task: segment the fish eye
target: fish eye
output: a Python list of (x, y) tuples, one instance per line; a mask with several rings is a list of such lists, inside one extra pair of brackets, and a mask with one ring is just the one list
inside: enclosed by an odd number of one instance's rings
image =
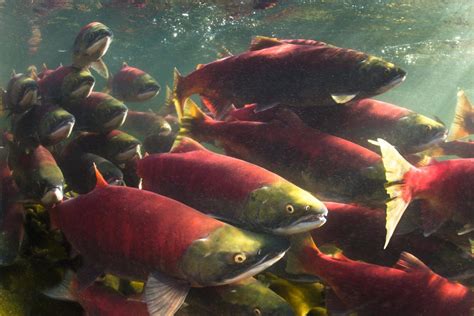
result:
[(253, 310), (253, 314), (257, 316), (263, 315), (262, 314), (259, 308), (254, 308)]
[(294, 213), (295, 209), (293, 205), (291, 204), (287, 204), (285, 207), (286, 212), (290, 214)]
[(238, 253), (233, 256), (233, 261), (238, 264), (245, 262), (246, 258), (246, 255), (243, 253)]
[(311, 206), (310, 205), (306, 205), (304, 208), (305, 211), (309, 211), (311, 208)]
[(424, 129), (426, 132), (430, 132), (432, 130), (432, 126), (430, 125), (424, 125)]

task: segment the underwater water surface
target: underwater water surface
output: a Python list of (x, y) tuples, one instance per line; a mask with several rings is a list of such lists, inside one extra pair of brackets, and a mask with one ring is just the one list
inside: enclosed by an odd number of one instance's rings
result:
[[(236, 55), (246, 51), (255, 35), (283, 39), (311, 39), (381, 57), (406, 71), (406, 79), (399, 85), (372, 98), (400, 106), (442, 122), (448, 128), (454, 120), (458, 91), (462, 89), (468, 97), (474, 98), (474, 2), (470, 0), (402, 0), (398, 1), (378, 0), (278, 0), (214, 0), (210, 1), (168, 0), (0, 0), (0, 88), (6, 88), (13, 72), (26, 72), (29, 66), (35, 65), (40, 71), (44, 63), (50, 69), (71, 64), (74, 39), (83, 26), (95, 21), (105, 24), (113, 33), (113, 40), (103, 59), (111, 74), (117, 73), (124, 63), (143, 70), (155, 78), (162, 88), (157, 96), (143, 102), (124, 102), (129, 110), (162, 113), (166, 102), (166, 86), (173, 87), (175, 68), (184, 76), (195, 70), (199, 64), (207, 64), (230, 54)], [(20, 259), (11, 265), (0, 266), (0, 316), (35, 315), (81, 315), (83, 311), (79, 305), (46, 298), (41, 292), (53, 287), (64, 277), (65, 267), (76, 270), (84, 264), (81, 257), (72, 257), (77, 254), (64, 234), (49, 229), (51, 222), (45, 208), (39, 205), (42, 201), (26, 199), (23, 222), (26, 228), (26, 237), (20, 251)], [(473, 233), (472, 226), (464, 227), (467, 234), (457, 234), (458, 224), (448, 223), (445, 233), (425, 239), (422, 232), (419, 207), (423, 205), (415, 200), (413, 209), (393, 243), (396, 250), (383, 254), (380, 249), (384, 242), (366, 247), (363, 243), (372, 236), (385, 237), (385, 213), (372, 213), (372, 209), (363, 209), (365, 216), (374, 215), (368, 221), (376, 227), (373, 232), (357, 217), (346, 221), (341, 230), (353, 233), (340, 239), (353, 241), (343, 251), (359, 271), (365, 271), (365, 266), (357, 266), (363, 261), (383, 266), (393, 266), (402, 251), (420, 250), (420, 256), (430, 259), (429, 268), (450, 280), (459, 281), (465, 285), (462, 290), (474, 285)], [(326, 283), (304, 274), (298, 278), (280, 265), (276, 265), (256, 277), (264, 286), (251, 278), (236, 288), (211, 288), (191, 289), (184, 308), (176, 315), (220, 315), (219, 308), (227, 311), (226, 303), (245, 302), (242, 307), (232, 307), (230, 315), (328, 315), (328, 311), (339, 312), (340, 302), (333, 301), (334, 292), (325, 287)], [(382, 209), (395, 198), (389, 193), (391, 200), (385, 194), (384, 181), (390, 181), (389, 185), (403, 185), (404, 181), (389, 176), (381, 182), (376, 182), (379, 171), (384, 177), (388, 163), (380, 157), (378, 153), (368, 153), (367, 161), (376, 161), (361, 173), (370, 184), (352, 187), (354, 195), (378, 185), (383, 197), (377, 196), (377, 201), (367, 206)], [(258, 146), (247, 145), (250, 150), (236, 157), (261, 165), (268, 163), (270, 170), (285, 178), (293, 176), (291, 168), (297, 168), (289, 157), (298, 162), (298, 153), (293, 155), (289, 147), (282, 146), (282, 164), (275, 167), (271, 155), (260, 154)], [(304, 194), (288, 182), (276, 187), (278, 197), (290, 198), (295, 191), (306, 199), (304, 210), (318, 211), (317, 218), (326, 220), (327, 210), (318, 199), (325, 201), (326, 196), (313, 192)], [(124, 295), (134, 296), (131, 302), (143, 303), (136, 310), (136, 316), (147, 314), (145, 304), (136, 298), (143, 290), (146, 279), (139, 282), (130, 282), (108, 275), (102, 283)], [(138, 186), (137, 174), (143, 177), (161, 176), (133, 165), (132, 176), (124, 173), (129, 163), (107, 158), (127, 176), (137, 182), (130, 186)], [(317, 244), (339, 234), (338, 227), (326, 225), (326, 230), (318, 236), (319, 225), (311, 234)], [(269, 255), (288, 248), (287, 239), (268, 240), (268, 254), (259, 263), (268, 260)], [(401, 270), (426, 271), (425, 266), (407, 255), (402, 255)], [(229, 246), (228, 237), (216, 234), (217, 244), (207, 249), (206, 258), (214, 250)], [(398, 300), (410, 308), (417, 303), (400, 285)], [(468, 191), (474, 182), (469, 179), (462, 183), (450, 182), (453, 192)], [(107, 88), (107, 80), (92, 70), (96, 83), (93, 91), (102, 91)], [(424, 156), (414, 158), (407, 152), (401, 152), (410, 163), (426, 167)], [(64, 193), (67, 199), (75, 200), (79, 191), (66, 182)], [(2, 111), (0, 125), (2, 131), (9, 128), (13, 117)], [(247, 261), (245, 253), (237, 253), (230, 257), (226, 252), (225, 260), (239, 263)], [(380, 141), (383, 156), (397, 161), (398, 155)], [(281, 164), (279, 148), (264, 143), (263, 151), (274, 152), (275, 161)], [(138, 140), (130, 140), (134, 159), (141, 158)], [(323, 259), (310, 251), (301, 257), (319, 260), (321, 266), (333, 259)], [(294, 213), (296, 206), (286, 201), (278, 201), (287, 213)], [(235, 243), (246, 241), (253, 246), (251, 237), (231, 231), (237, 236)], [(48, 148), (56, 159), (63, 157), (62, 146)], [(330, 243), (321, 247), (323, 252), (335, 254), (340, 251)], [(365, 280), (361, 273), (359, 278), (348, 278), (348, 288)], [(304, 269), (317, 275), (327, 273), (309, 264)], [(263, 228), (258, 225), (249, 229), (261, 234), (270, 232), (268, 227)], [(234, 156), (231, 149), (208, 146), (216, 151)], [(358, 315), (368, 315), (362, 306), (348, 311)], [(182, 263), (197, 269), (199, 257)], [(465, 203), (469, 208), (465, 213), (472, 218), (474, 201)], [(369, 301), (368, 308), (383, 306), (384, 301)], [(179, 179), (169, 175), (164, 167), (163, 182)], [(6, 208), (0, 193), (0, 222), (3, 226), (2, 210)], [(304, 170), (294, 178), (306, 179), (312, 175)], [(329, 203), (326, 207), (338, 214), (340, 206)], [(100, 141), (95, 150), (110, 154)], [(200, 145), (175, 142), (179, 154), (180, 146), (200, 146)], [(168, 122), (177, 134), (177, 118)], [(267, 293), (268, 287), (281, 296), (276, 298)], [(254, 306), (250, 296), (264, 299)], [(12, 169), (15, 162), (24, 160), (12, 158), (8, 163)], [(206, 272), (216, 267), (204, 265), (199, 267)], [(447, 297), (454, 291), (442, 289), (441, 294)], [(300, 272), (291, 261), (286, 268)], [(263, 252), (264, 246), (260, 250), (246, 253), (250, 256)], [(345, 178), (355, 182), (361, 179), (351, 175)], [(345, 262), (346, 258), (338, 254), (336, 262)], [(265, 204), (275, 202), (270, 198), (262, 198)], [(215, 158), (210, 154), (203, 159), (210, 162)], [(260, 192), (252, 196), (252, 201), (260, 199)], [(88, 299), (102, 297), (91, 292)], [(414, 279), (413, 284), (418, 282), (425, 287), (422, 279)], [(199, 183), (200, 178), (187, 181), (193, 184)], [(168, 196), (178, 199), (170, 188)], [(445, 282), (431, 276), (429, 281)], [(217, 202), (219, 206), (227, 204), (224, 199)], [(146, 189), (154, 190), (152, 180)], [(202, 114), (195, 110), (193, 119)], [(266, 8), (258, 7), (268, 3), (273, 4)], [(335, 153), (333, 160), (343, 159)], [(382, 286), (373, 293), (384, 292)], [(220, 174), (215, 178), (219, 180), (226, 178)], [(15, 129), (13, 138), (22, 130)], [(199, 206), (199, 202), (183, 194)], [(320, 135), (303, 132), (299, 135)], [(437, 182), (444, 182), (442, 174)], [(257, 217), (262, 215), (258, 212), (251, 215)], [(224, 283), (213, 280), (213, 285)], [(115, 184), (127, 183), (122, 179)], [(224, 281), (231, 279), (226, 273)], [(131, 232), (127, 231), (122, 235), (129, 236)], [(258, 174), (258, 169), (248, 169)], [(219, 138), (215, 143), (223, 145)], [(374, 272), (365, 276), (379, 275)], [(467, 199), (474, 198), (467, 193)], [(6, 245), (0, 243), (0, 250)], [(4, 189), (1, 181), (0, 192)], [(0, 158), (4, 158), (1, 148)], [(262, 236), (262, 244), (267, 242)], [(348, 200), (342, 202), (361, 202)]]

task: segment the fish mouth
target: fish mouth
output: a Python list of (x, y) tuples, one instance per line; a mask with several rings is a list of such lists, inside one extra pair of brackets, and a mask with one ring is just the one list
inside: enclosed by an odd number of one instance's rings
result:
[(38, 92), (37, 88), (30, 88), (26, 90), (22, 98), (19, 102), (19, 104), (21, 107), (25, 107), (28, 105), (35, 104), (37, 101), (37, 96), (38, 98), (37, 92)]
[(447, 129), (446, 131), (441, 131), (434, 135), (432, 139), (428, 142), (420, 145), (410, 147), (410, 151), (413, 152), (420, 152), (439, 144), (443, 142), (447, 139), (448, 133)]
[(144, 101), (154, 97), (159, 93), (160, 89), (160, 87), (156, 86), (152, 86), (143, 90), (137, 95), (137, 99), (140, 101)]
[(75, 125), (75, 121), (76, 120), (73, 119), (66, 121), (61, 124), (52, 132), (50, 134), (48, 138), (51, 142), (55, 142), (64, 139), (68, 138), (71, 134), (74, 126)]
[(320, 214), (312, 214), (301, 218), (289, 225), (288, 226), (272, 229), (272, 232), (279, 235), (291, 235), (306, 232), (320, 227), (325, 224), (327, 220), (326, 218), (328, 211), (327, 213), (327, 209), (324, 213)]
[(58, 187), (54, 187), (46, 191), (42, 198), (41, 199), (41, 203), (46, 206), (51, 205), (58, 203), (63, 200), (63, 192), (62, 188)]
[(98, 55), (97, 59), (98, 58), (100, 58), (104, 56), (108, 50), (112, 40), (111, 36), (107, 34), (103, 34), (94, 41), (86, 50), (86, 54), (90, 56), (94, 55)]
[(124, 152), (120, 153), (115, 157), (116, 161), (121, 162), (126, 162), (137, 156), (140, 157), (140, 147), (142, 147), (138, 144), (136, 145), (134, 145)]
[(128, 112), (128, 110), (124, 110), (126, 111), (121, 112), (113, 118), (104, 124), (104, 128), (109, 129), (111, 128), (112, 129), (119, 127), (125, 122)]
[(231, 284), (253, 276), (257, 274), (271, 266), (281, 259), (282, 259), (288, 250), (287, 248), (285, 251), (279, 252), (273, 255), (269, 254), (265, 255), (265, 256), (242, 273), (234, 277), (228, 279), (224, 279), (223, 281), (216, 283), (212, 285), (218, 285)]
[(71, 92), (72, 97), (79, 98), (86, 98), (90, 96), (95, 85), (95, 82), (93, 81), (88, 80), (81, 83), (81, 84), (78, 88)]
[(389, 90), (405, 81), (406, 77), (406, 73), (401, 73), (403, 74), (399, 74), (393, 79), (388, 83), (377, 90), (376, 91), (375, 93), (377, 94), (381, 94), (388, 91)]

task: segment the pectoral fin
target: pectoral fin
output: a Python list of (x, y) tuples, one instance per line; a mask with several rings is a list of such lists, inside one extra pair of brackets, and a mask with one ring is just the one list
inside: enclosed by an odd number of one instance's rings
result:
[(149, 276), (148, 280), (145, 287), (145, 295), (148, 311), (151, 316), (173, 316), (184, 302), (190, 287), (186, 282), (171, 277), (159, 272), (155, 272)]
[(354, 99), (358, 94), (359, 93), (354, 93), (356, 94), (331, 94), (331, 98), (337, 103), (340, 104), (344, 104)]
[(106, 65), (102, 59), (99, 59), (91, 64), (91, 68), (95, 70), (96, 72), (104, 78), (107, 79), (109, 78), (109, 73), (108, 69)]

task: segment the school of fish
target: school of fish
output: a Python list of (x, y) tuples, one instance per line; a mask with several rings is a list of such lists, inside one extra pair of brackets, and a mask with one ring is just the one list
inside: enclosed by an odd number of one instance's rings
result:
[[(175, 68), (173, 89), (166, 88), (166, 103), (155, 112), (136, 111), (132, 104), (153, 99), (162, 89), (155, 77), (126, 63), (113, 74), (102, 59), (113, 44), (114, 33), (101, 22), (91, 22), (81, 29), (72, 43), (71, 63), (54, 68), (30, 66), (24, 73), (13, 73), (7, 86), (1, 90), (1, 106), (10, 127), (2, 132), (0, 154), (0, 315), (77, 315), (285, 315), (474, 315), (474, 143), (468, 140), (474, 132), (474, 108), (460, 89), (452, 126), (400, 106), (372, 99), (404, 82), (407, 72), (390, 62), (354, 49), (343, 48), (312, 39), (281, 39), (258, 36), (252, 39), (248, 50), (201, 65), (185, 77)], [(103, 91), (94, 91), (96, 80), (91, 69), (108, 81)]]

